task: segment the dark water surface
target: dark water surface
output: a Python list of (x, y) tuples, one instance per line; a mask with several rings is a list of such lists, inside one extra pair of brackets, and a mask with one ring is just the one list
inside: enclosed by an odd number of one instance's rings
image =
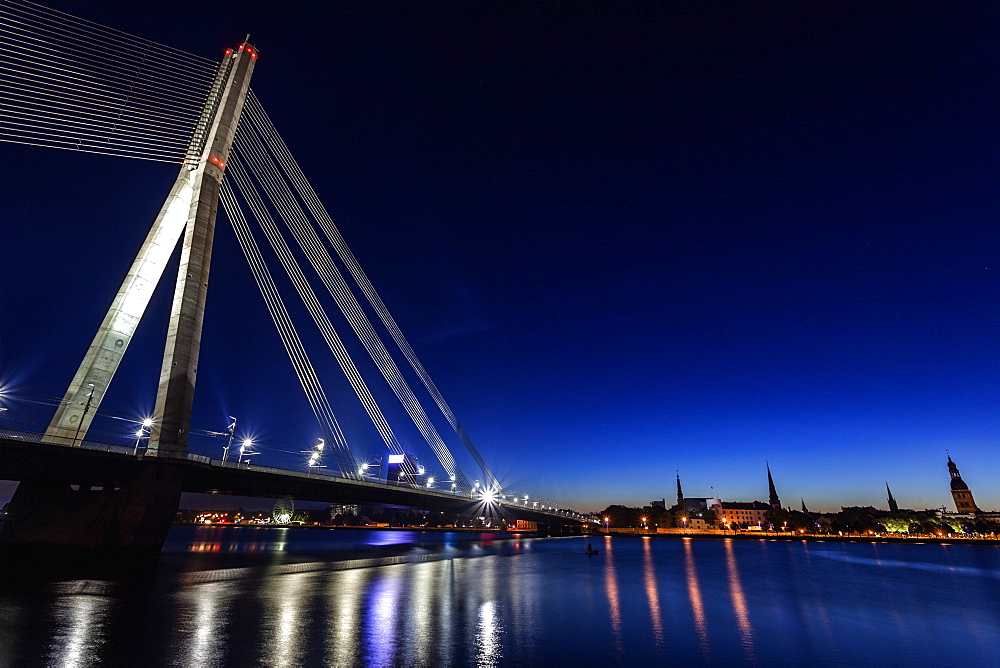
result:
[(692, 664), (829, 665), (1000, 665), (1000, 546), (807, 542), (624, 537), (588, 539), (601, 554), (586, 556), (586, 538), (497, 539), (487, 534), (226, 527), (175, 527), (162, 556), (149, 562), (50, 565), (5, 559), (0, 577), (0, 666), (182, 665), (571, 665), (575, 666)]

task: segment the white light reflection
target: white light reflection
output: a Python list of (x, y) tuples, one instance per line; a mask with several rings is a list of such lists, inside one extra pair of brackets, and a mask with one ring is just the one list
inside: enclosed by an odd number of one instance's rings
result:
[(441, 563), (427, 563), (425, 564), (415, 564), (407, 567), (410, 572), (409, 578), (411, 582), (410, 593), (405, 623), (407, 628), (405, 634), (410, 640), (406, 645), (404, 663), (408, 665), (431, 665), (435, 645), (439, 640), (433, 623), (432, 614), (440, 609), (439, 601), (435, 600), (435, 584), (438, 578), (433, 575), (440, 570)]
[(478, 600), (475, 604), (470, 600), (470, 611), (477, 610), (476, 623), (476, 653), (478, 666), (497, 666), (503, 657), (502, 640), (504, 628), (501, 612), (496, 601), (497, 597), (496, 586), (502, 575), (498, 572), (498, 562), (500, 557), (492, 555), (462, 565), (473, 570), (480, 584), (479, 590), (475, 595)]
[(302, 665), (302, 655), (306, 647), (309, 624), (310, 584), (316, 581), (316, 573), (285, 574), (269, 580), (275, 585), (266, 591), (264, 597), (264, 612), (261, 622), (262, 646), (269, 656), (263, 663), (270, 666), (289, 666)]
[(181, 596), (182, 601), (193, 609), (193, 614), (186, 615), (186, 628), (183, 628), (178, 649), (188, 654), (187, 664), (200, 666), (224, 664), (227, 655), (228, 623), (229, 612), (237, 583), (231, 582), (211, 582), (195, 585), (184, 590)]
[(477, 666), (498, 666), (502, 657), (502, 649), (501, 638), (503, 631), (502, 622), (495, 599), (481, 604), (479, 611), (476, 640), (477, 654)]
[(328, 617), (330, 625), (326, 634), (326, 647), (325, 658), (329, 665), (344, 666), (361, 664), (361, 622), (360, 615), (365, 595), (376, 569), (353, 569), (332, 573), (328, 582), (328, 598), (330, 605)]
[[(61, 596), (54, 605), (53, 616), (54, 627), (46, 664), (69, 667), (97, 665), (101, 663), (100, 651), (105, 641), (104, 627), (109, 611), (109, 599), (105, 596), (86, 593)], [(90, 581), (78, 581), (64, 585), (85, 591), (94, 587), (103, 588), (105, 583)]]

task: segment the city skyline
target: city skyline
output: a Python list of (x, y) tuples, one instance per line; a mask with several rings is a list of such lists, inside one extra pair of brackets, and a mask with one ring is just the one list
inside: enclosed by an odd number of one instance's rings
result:
[[(690, 493), (736, 500), (767, 499), (763, 461), (768, 460), (783, 500), (804, 498), (811, 510), (884, 503), (887, 480), (901, 508), (952, 507), (945, 464), (950, 451), (984, 511), (999, 508), (996, 323), (995, 132), (989, 110), (996, 107), (994, 17), (986, 8), (832, 6), (720, 9), (584, 4), (576, 8), (438, 5), (417, 9), (404, 3), (213, 7), (193, 26), (163, 1), (124, 14), (110, 5), (52, 1), (50, 6), (213, 59), (247, 32), (262, 54), (252, 86), (456, 414), (503, 484), (584, 510), (669, 497), (677, 469)], [(176, 167), (3, 144), (14, 171), (0, 188), (7, 206), (0, 301), (0, 379), (9, 390), (1, 425), (39, 409), (23, 401), (61, 394), (166, 192)], [(220, 216), (194, 427), (222, 431), (230, 414), (261, 442), (309, 445), (315, 437), (314, 423), (227, 224)], [(141, 419), (151, 409), (170, 293), (161, 288), (106, 402), (109, 412)], [(361, 454), (377, 453), (377, 437), (350, 397), (332, 360), (321, 361), (339, 415)], [(262, 464), (299, 465), (278, 447), (262, 455)]]

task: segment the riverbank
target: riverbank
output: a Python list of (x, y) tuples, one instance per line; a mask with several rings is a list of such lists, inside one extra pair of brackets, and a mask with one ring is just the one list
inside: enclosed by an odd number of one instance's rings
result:
[(616, 531), (612, 529), (608, 532), (603, 530), (590, 534), (591, 538), (606, 535), (619, 537), (634, 536), (645, 536), (653, 538), (687, 538), (710, 539), (790, 541), (870, 543), (937, 544), (967, 544), (1000, 545), (1000, 538), (994, 537), (985, 538), (949, 536), (917, 536), (913, 537), (874, 535), (843, 535), (755, 532), (699, 532), (695, 531), (666, 533), (650, 532)]

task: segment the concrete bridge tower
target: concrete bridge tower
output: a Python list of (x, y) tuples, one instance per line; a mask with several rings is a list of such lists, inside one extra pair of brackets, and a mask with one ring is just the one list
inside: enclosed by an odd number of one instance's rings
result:
[(159, 551), (178, 507), (183, 478), (180, 462), (186, 455), (217, 210), (224, 171), (257, 57), (256, 49), (247, 42), (226, 52), (202, 111), (183, 166), (47, 430), (44, 441), (65, 445), (80, 445), (179, 238), (183, 235), (180, 264), (169, 323), (147, 456), (117, 472), (83, 473), (50, 472), (42, 476), (21, 481), (10, 503), (0, 542), (28, 547), (125, 548)]

